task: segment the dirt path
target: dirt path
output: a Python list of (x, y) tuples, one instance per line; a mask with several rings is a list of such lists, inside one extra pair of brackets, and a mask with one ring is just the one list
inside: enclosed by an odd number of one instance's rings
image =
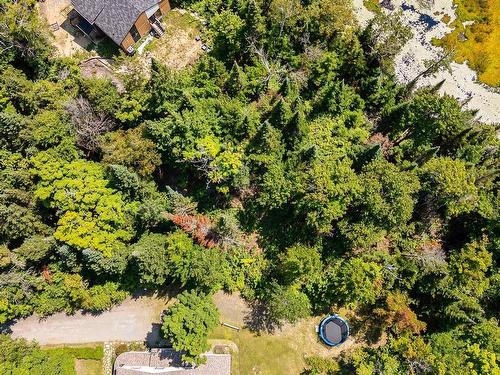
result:
[(231, 294), (227, 294), (219, 290), (213, 297), (214, 302), (219, 310), (221, 321), (227, 323), (241, 327), (245, 326), (245, 320), (251, 309), (238, 293)]
[(90, 44), (89, 40), (75, 29), (70, 23), (68, 18), (68, 14), (73, 7), (70, 0), (48, 0), (38, 3), (40, 12), (47, 21), (48, 25), (54, 27), (52, 31), (54, 38), (53, 42), (59, 56), (72, 56), (78, 53), (85, 52), (86, 47)]
[(93, 342), (116, 341), (139, 341), (146, 340), (151, 343), (158, 339), (159, 329), (159, 315), (161, 310), (165, 308), (167, 300), (148, 297), (142, 297), (137, 299), (127, 299), (120, 305), (115, 307), (109, 311), (96, 315), (77, 313), (75, 315), (69, 316), (63, 313), (59, 313), (42, 320), (35, 316), (20, 320), (11, 327), (13, 337), (23, 337), (30, 340), (34, 339), (42, 345), (69, 344), (77, 344)]

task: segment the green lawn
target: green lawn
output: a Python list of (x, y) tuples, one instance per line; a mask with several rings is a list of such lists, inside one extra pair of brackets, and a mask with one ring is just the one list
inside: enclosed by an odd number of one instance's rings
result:
[(67, 346), (47, 347), (43, 349), (51, 356), (58, 359), (58, 362), (63, 363), (66, 369), (68, 374), (85, 375), (102, 375), (102, 368), (103, 348), (101, 344), (96, 346)]
[[(323, 316), (310, 317), (293, 324), (286, 324), (282, 330), (278, 330), (273, 334), (266, 333), (256, 334), (245, 328), (239, 331), (223, 326), (218, 326), (209, 338), (213, 340), (212, 344), (225, 344), (224, 340), (232, 341), (238, 349), (232, 351), (232, 359), (233, 375), (294, 375), (299, 374), (304, 370), (306, 357), (317, 357), (334, 359), (347, 350), (353, 350), (358, 347), (367, 346), (366, 334), (357, 327), (367, 325), (359, 321), (353, 311), (345, 309), (339, 309), (338, 313), (346, 318), (352, 324), (353, 334), (341, 347), (333, 348), (325, 346), (319, 339), (316, 328)], [(221, 292), (214, 296), (214, 300), (219, 310), (221, 321), (240, 327), (244, 326), (250, 310), (246, 302), (237, 294), (230, 295)]]
[(238, 347), (238, 351), (233, 351), (232, 355), (233, 375), (292, 375), (299, 374), (305, 369), (305, 357), (318, 357), (332, 359), (338, 358), (343, 352), (367, 345), (363, 338), (354, 335), (340, 347), (330, 348), (321, 343), (315, 329), (322, 317), (313, 317), (303, 320), (293, 325), (288, 325), (281, 330), (273, 334), (264, 333), (258, 334), (252, 332), (247, 329), (242, 329), (238, 331), (220, 325), (209, 337), (214, 340), (230, 340)]
[(294, 348), (286, 337), (265, 334), (257, 335), (245, 329), (238, 332), (227, 327), (220, 326), (211, 335), (211, 339), (223, 339), (233, 341), (238, 347), (238, 353), (233, 353), (233, 369), (232, 373), (236, 375), (249, 375), (253, 374), (272, 375), (287, 375), (298, 374), (303, 370), (305, 363), (302, 355)]

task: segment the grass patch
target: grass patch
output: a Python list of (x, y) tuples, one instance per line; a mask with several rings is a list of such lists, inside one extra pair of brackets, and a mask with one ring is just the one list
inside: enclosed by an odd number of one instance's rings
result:
[(238, 351), (232, 351), (232, 373), (238, 375), (254, 374), (265, 375), (278, 375), (301, 374), (308, 365), (307, 358), (324, 359), (328, 363), (337, 358), (343, 353), (368, 344), (363, 340), (359, 340), (353, 335), (341, 346), (333, 348), (326, 346), (320, 341), (315, 328), (319, 323), (322, 317), (312, 317), (302, 320), (292, 325), (286, 325), (282, 330), (272, 334), (265, 333), (257, 334), (245, 329), (238, 331), (222, 326), (217, 327), (210, 337), (214, 340), (230, 340), (236, 344)]
[(210, 338), (215, 339), (219, 339), (232, 340), (239, 348), (238, 353), (232, 352), (232, 373), (241, 375), (250, 374), (273, 375), (281, 375), (298, 374), (305, 368), (305, 362), (303, 357), (291, 343), (287, 338), (275, 335), (263, 334), (257, 335), (245, 329), (243, 329), (238, 332), (225, 327), (219, 326), (212, 334)]
[(102, 375), (102, 363), (101, 361), (82, 359), (76, 359), (75, 362), (75, 370), (77, 375)]
[[(218, 326), (210, 336), (211, 343), (230, 346), (232, 353), (232, 375), (239, 375), (254, 374), (265, 375), (269, 374), (278, 375), (300, 374), (308, 365), (307, 359), (318, 364), (321, 358), (326, 360), (322, 365), (328, 365), (342, 354), (360, 347), (372, 346), (366, 340), (366, 332), (359, 330), (360, 326), (366, 328), (367, 324), (361, 321), (354, 311), (346, 309), (339, 309), (338, 313), (346, 318), (349, 322), (353, 331), (349, 339), (339, 347), (331, 348), (325, 345), (320, 341), (316, 328), (323, 316), (315, 316), (303, 319), (294, 324), (286, 324), (282, 330), (278, 330), (273, 334), (266, 333), (256, 334), (245, 328), (239, 331), (223, 326)], [(242, 327), (251, 312), (245, 301), (237, 294), (229, 295), (217, 293), (214, 300), (219, 309), (221, 321)], [(383, 341), (377, 340), (372, 345), (377, 345)], [(235, 344), (237, 348), (233, 346), (231, 342)]]
[(164, 35), (146, 47), (146, 49), (151, 57), (163, 63), (171, 69), (181, 69), (194, 63), (202, 53), (201, 46), (202, 42), (195, 40), (196, 36), (202, 35), (202, 25), (199, 19), (198, 19), (186, 11), (180, 10), (172, 10), (161, 19), (166, 31)]
[[(440, 40), (432, 41), (437, 45), (455, 51), (455, 59), (459, 64), (467, 61), (470, 67), (478, 73), (478, 77), (480, 81), (494, 87), (500, 87), (500, 49), (497, 47), (500, 40), (500, 0), (453, 0), (457, 6), (457, 19), (451, 26), (455, 28), (452, 32), (446, 35)], [(472, 25), (464, 26), (464, 21), (475, 21)]]
[(167, 33), (171, 29), (181, 29), (190, 31), (190, 36), (194, 38), (196, 35), (193, 33), (200, 33), (201, 25), (200, 21), (187, 12), (172, 11), (168, 13), (163, 17), (162, 22), (166, 25)]
[(102, 369), (103, 347), (100, 345), (93, 347), (68, 347), (68, 346), (48, 348), (43, 349), (49, 356), (54, 363), (60, 363), (59, 368), (64, 369), (64, 374), (77, 375), (102, 375)]
[(47, 351), (50, 354), (58, 354), (62, 353), (63, 355), (72, 357), (77, 359), (100, 360), (102, 359), (104, 354), (103, 347), (99, 345), (94, 347), (84, 347), (78, 346), (80, 347), (66, 346), (60, 347), (44, 348), (43, 350)]

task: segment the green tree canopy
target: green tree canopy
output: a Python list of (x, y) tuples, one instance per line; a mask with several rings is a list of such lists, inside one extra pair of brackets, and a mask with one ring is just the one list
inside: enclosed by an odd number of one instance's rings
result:
[(169, 309), (163, 320), (162, 331), (167, 339), (170, 341), (175, 349), (184, 353), (182, 357), (184, 361), (196, 364), (204, 363), (206, 359), (201, 355), (210, 348), (207, 341), (207, 335), (219, 324), (219, 315), (216, 307), (212, 301), (210, 296), (193, 292), (185, 291), (178, 296), (178, 302)]
[(107, 164), (114, 164), (126, 166), (143, 177), (148, 177), (152, 175), (155, 170), (161, 163), (160, 155), (156, 151), (155, 143), (144, 137), (144, 130), (141, 126), (128, 130), (119, 130), (115, 132), (105, 134), (101, 143), (101, 149), (103, 153), (102, 163)]
[(56, 210), (59, 218), (54, 237), (59, 240), (80, 249), (90, 248), (102, 251), (107, 256), (111, 255), (113, 249), (131, 238), (133, 233), (130, 227), (129, 213), (133, 206), (125, 204), (121, 195), (112, 189), (108, 187), (109, 182), (105, 179), (104, 169), (98, 164), (81, 160), (67, 162), (55, 159), (47, 154), (40, 153), (33, 160), (34, 168), (33, 173), (39, 180), (35, 194), (38, 199), (47, 206)]
[(301, 319), (310, 315), (311, 311), (311, 305), (307, 296), (296, 286), (282, 286), (276, 283), (272, 283), (269, 288), (267, 299), (268, 318), (272, 324), (279, 326), (284, 322), (294, 323)]
[(290, 283), (296, 280), (301, 282), (305, 282), (312, 279), (322, 271), (322, 265), (321, 256), (317, 248), (299, 244), (289, 248), (283, 253), (280, 256), (279, 270), (286, 282)]
[(465, 162), (459, 159), (443, 158), (434, 158), (423, 166), (424, 188), (428, 191), (430, 198), (436, 200), (439, 208), (445, 208), (447, 216), (456, 216), (462, 213), (467, 213), (473, 210), (476, 206), (478, 202), (478, 190), (475, 184), (474, 170), (467, 168)]
[(130, 246), (131, 260), (137, 267), (139, 281), (144, 284), (149, 285), (164, 285), (169, 275), (169, 254), (168, 252), (169, 240), (166, 235), (162, 234), (152, 233), (143, 235), (138, 242)]

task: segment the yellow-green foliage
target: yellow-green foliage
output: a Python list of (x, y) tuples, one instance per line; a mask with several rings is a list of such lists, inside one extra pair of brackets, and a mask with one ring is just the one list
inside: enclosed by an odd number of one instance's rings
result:
[(366, 8), (372, 12), (377, 13), (381, 13), (381, 8), (380, 1), (378, 0), (363, 0), (363, 4), (365, 7)]
[(35, 175), (40, 179), (35, 194), (40, 201), (57, 211), (59, 219), (54, 237), (59, 240), (77, 248), (84, 249), (90, 248), (102, 251), (105, 256), (110, 256), (113, 249), (132, 237), (132, 233), (127, 213), (132, 209), (131, 205), (126, 205), (119, 193), (108, 187), (108, 182), (105, 178), (102, 165), (82, 160), (77, 160), (70, 162), (55, 159), (41, 152), (33, 159)]
[[(439, 41), (435, 41), (437, 45), (440, 45), (449, 49), (454, 50), (456, 54), (455, 58), (457, 62), (461, 63), (467, 61), (470, 67), (478, 73), (479, 80), (491, 86), (500, 86), (500, 50), (498, 47), (500, 44), (500, 0), (453, 0), (457, 6), (457, 20), (450, 25), (455, 29)], [(475, 21), (472, 25), (466, 26), (462, 25), (464, 21)]]
[(207, 176), (212, 182), (217, 183), (221, 182), (235, 175), (239, 172), (242, 165), (242, 154), (232, 150), (234, 149), (230, 146), (223, 147), (215, 136), (207, 136), (196, 141), (196, 148), (191, 150), (185, 151), (183, 155), (185, 159), (199, 164), (205, 162), (209, 165), (206, 169)]

